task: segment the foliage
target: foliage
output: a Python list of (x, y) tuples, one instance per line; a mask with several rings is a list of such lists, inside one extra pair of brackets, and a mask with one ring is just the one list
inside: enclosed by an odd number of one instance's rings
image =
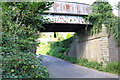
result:
[(41, 45), (41, 42), (37, 48), (37, 52), (35, 53), (40, 53), (45, 54), (49, 51), (50, 47), (49, 49), (49, 43), (48, 45), (44, 45), (43, 42)]
[(85, 65), (88, 61), (88, 60), (84, 58), (80, 58), (82, 59), (79, 59), (77, 63), (83, 66), (85, 66)]
[(53, 51), (54, 52), (49, 53), (49, 51), (47, 54), (61, 59), (68, 61), (75, 64), (76, 62), (77, 64), (77, 59), (75, 58), (71, 58), (73, 57), (66, 56), (62, 53), (57, 53)]
[(66, 37), (66, 38), (70, 38), (71, 36), (71, 34), (69, 32)]
[(29, 27), (28, 26), (40, 31), (41, 27), (42, 29), (43, 27), (42, 25), (46, 23), (46, 19), (44, 19), (42, 15), (44, 11), (49, 9), (51, 6), (49, 6), (53, 3), (47, 2), (7, 2), (6, 4), (6, 2), (2, 5), (4, 6), (3, 9), (4, 13), (3, 18), (3, 20), (10, 19), (12, 21), (17, 22), (15, 23), (19, 24), (19, 26), (25, 27), (25, 26)]
[(87, 68), (92, 68), (102, 71), (103, 69), (102, 64), (94, 61), (95, 62), (91, 61), (86, 60), (88, 59), (82, 58), (80, 59), (79, 59), (77, 64), (78, 64), (82, 66), (89, 67)]
[(109, 34), (114, 36), (118, 43), (119, 44), (120, 44), (120, 40), (119, 36), (120, 34), (118, 28), (119, 28), (118, 23), (119, 19), (118, 21), (118, 17), (115, 16), (112, 12), (112, 6), (106, 1), (99, 1), (99, 0), (95, 2), (92, 4), (92, 12), (89, 16), (88, 14), (87, 21), (88, 21), (92, 23), (93, 24), (93, 28), (91, 29), (91, 33), (92, 35), (100, 32), (102, 28), (102, 24), (106, 24), (105, 25), (107, 28), (107, 30)]
[(107, 72), (116, 73), (120, 74), (120, 62), (111, 62), (107, 64), (106, 69)]
[(67, 60), (67, 58), (69, 58), (69, 60), (75, 62), (73, 60), (68, 57), (64, 55), (67, 55), (68, 52), (71, 44), (74, 38), (75, 37), (70, 37), (70, 38), (60, 41), (53, 43), (50, 44), (50, 48), (49, 52), (46, 53), (46, 54), (60, 58)]
[(73, 36), (69, 38), (64, 40), (53, 43), (50, 45), (50, 48), (53, 49), (57, 47), (66, 48), (70, 48), (70, 46), (74, 38), (74, 36)]
[[(4, 69), (3, 73), (3, 75), (4, 73), (3, 78), (48, 78), (49, 76), (48, 72), (45, 67), (40, 64), (40, 60), (36, 58), (36, 56), (32, 53), (28, 52), (30, 53), (25, 53), (19, 52), (17, 53), (16, 51), (16, 55), (8, 56), (4, 57), (6, 56), (3, 56), (3, 71)], [(31, 73), (32, 71), (32, 75)]]
[[(3, 64), (2, 62), (3, 70), (3, 78), (48, 78), (48, 73), (45, 67), (40, 64), (40, 61), (36, 56), (34, 52), (35, 48), (39, 43), (36, 42), (36, 41), (38, 37), (38, 32), (43, 28), (42, 24), (47, 23), (48, 23), (46, 18), (45, 20), (42, 16), (43, 12), (46, 10), (48, 10), (52, 3), (48, 2), (3, 2), (2, 5), (2, 11), (3, 9), (2, 16), (2, 20), (3, 24), (2, 31), (2, 51), (1, 55), (3, 56)], [(32, 75), (31, 73), (32, 71)]]
[(57, 37), (59, 41), (65, 40), (64, 39), (63, 34), (61, 34), (57, 33)]
[(74, 38), (74, 36), (73, 36), (69, 38), (64, 40), (53, 43), (50, 44), (50, 51), (46, 53), (49, 55), (63, 59), (69, 61), (73, 63), (76, 63), (77, 62), (75, 58), (68, 57), (67, 54), (70, 48), (72, 42)]

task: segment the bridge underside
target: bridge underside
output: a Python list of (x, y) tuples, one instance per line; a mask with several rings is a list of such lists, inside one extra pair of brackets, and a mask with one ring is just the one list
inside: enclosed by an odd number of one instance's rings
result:
[[(85, 24), (73, 24), (59, 23), (49, 23), (51, 24), (47, 24), (43, 25), (45, 29), (41, 30), (41, 32), (77, 32), (82, 30), (86, 28), (84, 27), (88, 26)], [(92, 27), (92, 25), (87, 25), (89, 26), (87, 27)]]

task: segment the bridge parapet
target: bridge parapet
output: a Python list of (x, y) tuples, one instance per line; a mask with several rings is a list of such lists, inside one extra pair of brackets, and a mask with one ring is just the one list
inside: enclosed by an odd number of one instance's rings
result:
[(54, 1), (54, 3), (48, 12), (47, 10), (46, 13), (52, 13), (61, 14), (65, 14), (78, 15), (87, 15), (91, 13), (92, 11), (92, 9), (90, 5), (82, 3), (72, 2), (58, 1)]
[(45, 12), (46, 13), (50, 13), (50, 15), (46, 16), (47, 15), (42, 15), (47, 17), (45, 18), (51, 18), (49, 19), (53, 22), (50, 23), (66, 23), (81, 24), (90, 24), (86, 22), (85, 21), (83, 16), (86, 16), (92, 12), (92, 9), (90, 5), (82, 3), (70, 2), (58, 1), (54, 1), (54, 2), (51, 8), (49, 8), (51, 9)]

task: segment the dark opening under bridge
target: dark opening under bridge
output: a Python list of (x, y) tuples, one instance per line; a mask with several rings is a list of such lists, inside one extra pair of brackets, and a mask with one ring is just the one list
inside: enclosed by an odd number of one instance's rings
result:
[(86, 23), (84, 17), (91, 13), (92, 11), (91, 6), (87, 4), (82, 3), (70, 2), (54, 1), (54, 3), (50, 9), (51, 10), (44, 12), (49, 15), (42, 15), (45, 17), (50, 19), (51, 23), (47, 24), (44, 25), (45, 29), (44, 29), (40, 32), (76, 32), (80, 31), (86, 27), (87, 25), (89, 26), (93, 26), (87, 22)]

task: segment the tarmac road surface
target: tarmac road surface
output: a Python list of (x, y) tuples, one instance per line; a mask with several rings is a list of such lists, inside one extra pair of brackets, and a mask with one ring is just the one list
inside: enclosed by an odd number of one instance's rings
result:
[[(43, 59), (42, 64), (47, 67), (48, 70), (50, 74), (50, 78), (118, 78), (118, 75), (108, 73), (102, 72), (92, 69), (84, 67), (74, 64), (71, 63), (66, 61), (62, 60), (61, 59), (46, 55), (43, 55)], [(114, 80), (112, 79), (107, 79), (110, 80)], [(100, 79), (103, 80), (105, 79)]]

